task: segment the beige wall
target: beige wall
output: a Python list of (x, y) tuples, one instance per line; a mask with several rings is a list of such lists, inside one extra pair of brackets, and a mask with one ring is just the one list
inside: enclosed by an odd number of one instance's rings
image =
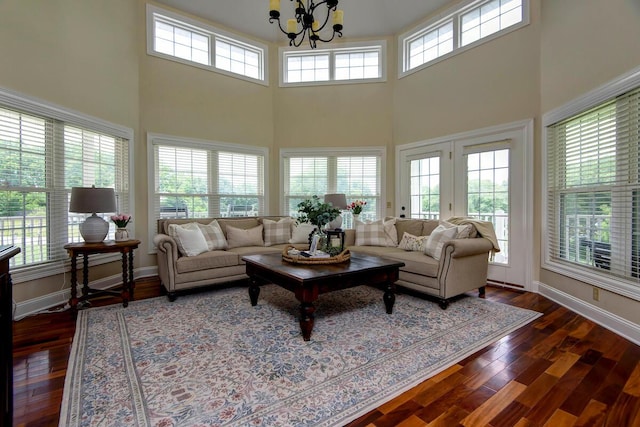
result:
[[(542, 19), (540, 49), (541, 53), (541, 115), (565, 104), (576, 98), (601, 86), (640, 65), (640, 3), (636, 0), (543, 0), (541, 10)], [(640, 325), (640, 303), (616, 294), (600, 290), (600, 301), (594, 301), (592, 286), (541, 268), (540, 282)], [(538, 175), (535, 182), (541, 182), (543, 177)]]
[[(394, 148), (398, 145), (535, 117), (535, 251), (539, 254), (540, 240), (541, 143), (539, 125), (541, 115), (639, 65), (640, 11), (637, 0), (532, 0), (530, 25), (399, 80), (396, 75), (397, 44), (393, 38), (388, 38), (388, 80), (382, 83), (290, 88), (278, 88), (277, 46), (269, 44), (270, 86), (264, 86), (146, 55), (146, 0), (94, 0), (85, 3), (74, 0), (5, 0), (0, 5), (0, 85), (74, 110), (135, 129), (135, 233), (144, 243), (136, 255), (136, 267), (155, 266), (155, 256), (148, 254), (147, 193), (147, 132), (267, 147), (270, 155), (270, 213), (279, 213), (279, 149), (294, 147), (387, 146), (386, 184), (389, 202), (394, 200)], [(534, 261), (534, 278), (587, 301), (591, 289), (585, 285), (541, 269), (538, 257)], [(67, 284), (68, 277), (58, 277), (15, 286), (17, 302), (54, 292)], [(631, 320), (636, 304), (615, 295), (602, 294), (601, 307)], [(118, 263), (91, 270), (98, 277), (118, 274)], [(397, 213), (394, 206), (387, 213)]]
[[(138, 25), (136, 3), (129, 0), (98, 0), (89, 2), (73, 0), (2, 0), (0, 6), (0, 86), (123, 126), (134, 129), (137, 143), (139, 143), (138, 125), (140, 105), (138, 91), (138, 53), (137, 49)], [(14, 296), (16, 301), (23, 301), (58, 291), (68, 285), (68, 276), (63, 275), (14, 285)], [(111, 274), (113, 269), (100, 266), (95, 272), (97, 276)]]

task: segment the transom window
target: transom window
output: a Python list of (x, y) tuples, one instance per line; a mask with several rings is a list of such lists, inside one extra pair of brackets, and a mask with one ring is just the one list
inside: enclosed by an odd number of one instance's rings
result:
[(352, 45), (345, 47), (330, 49), (307, 51), (280, 49), (282, 61), (281, 80), (281, 86), (298, 85), (328, 84), (340, 82), (345, 83), (380, 81), (386, 80), (386, 70), (383, 57), (387, 44), (383, 41), (370, 45), (362, 46)]
[(232, 35), (216, 28), (156, 7), (149, 4), (147, 8), (147, 54), (173, 60), (187, 64), (265, 84), (268, 82), (266, 68), (267, 46)]
[(399, 51), (403, 53), (400, 68), (400, 77), (404, 76), (446, 58), (461, 52), (472, 46), (482, 42), (489, 41), (498, 36), (517, 29), (529, 23), (529, 0), (470, 0), (451, 9), (436, 21), (432, 21), (417, 30), (399, 36)]
[[(282, 164), (283, 200), (283, 214), (297, 217), (297, 205), (304, 200), (316, 195), (322, 199), (325, 194), (338, 193), (345, 193), (348, 203), (358, 200), (363, 200), (367, 202), (361, 215), (363, 220), (374, 220), (384, 215), (382, 183), (384, 182), (383, 172), (381, 168), (384, 158), (384, 149), (372, 149), (330, 154), (320, 150), (314, 153), (291, 150), (285, 150), (281, 159)], [(352, 217), (345, 212), (343, 216), (345, 227), (353, 226)]]

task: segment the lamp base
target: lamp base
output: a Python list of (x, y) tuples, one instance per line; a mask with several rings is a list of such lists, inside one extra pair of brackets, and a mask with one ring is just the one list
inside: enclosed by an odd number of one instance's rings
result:
[(98, 216), (94, 213), (89, 217), (79, 226), (80, 233), (86, 243), (99, 243), (103, 241), (106, 237), (108, 233), (109, 229), (109, 224), (105, 220)]
[(343, 219), (341, 215), (338, 215), (334, 220), (328, 223), (327, 228), (329, 230), (333, 230), (341, 228), (343, 221)]

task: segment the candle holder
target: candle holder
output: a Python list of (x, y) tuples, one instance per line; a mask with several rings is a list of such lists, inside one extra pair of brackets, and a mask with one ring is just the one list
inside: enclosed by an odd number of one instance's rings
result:
[(340, 229), (335, 230), (325, 230), (327, 237), (327, 248), (330, 252), (332, 250), (337, 252), (338, 254), (344, 250), (344, 246), (345, 232)]

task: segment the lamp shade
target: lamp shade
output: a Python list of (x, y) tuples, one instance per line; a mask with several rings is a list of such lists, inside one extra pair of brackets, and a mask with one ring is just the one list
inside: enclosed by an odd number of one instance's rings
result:
[(116, 211), (116, 202), (114, 189), (110, 188), (98, 188), (94, 187), (73, 187), (71, 193), (69, 211), (77, 213), (91, 213), (92, 215), (79, 225), (80, 232), (86, 243), (95, 243), (102, 242), (105, 238), (109, 230), (109, 223), (95, 214), (98, 213), (107, 213)]
[(338, 194), (326, 194), (324, 197), (324, 202), (331, 205), (336, 208), (342, 210), (346, 209), (347, 205), (346, 195), (344, 194), (336, 193)]
[(71, 191), (70, 204), (69, 211), (77, 213), (95, 213), (116, 212), (116, 206), (115, 193), (113, 188), (79, 187), (73, 187)]

